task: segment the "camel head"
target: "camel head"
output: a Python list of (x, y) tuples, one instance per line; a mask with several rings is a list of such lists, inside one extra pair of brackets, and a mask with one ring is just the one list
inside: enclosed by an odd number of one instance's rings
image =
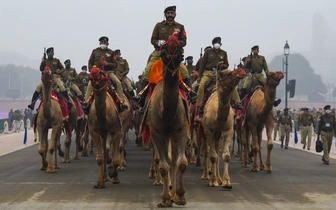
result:
[(178, 68), (180, 64), (183, 59), (183, 54), (184, 52), (182, 46), (181, 48), (178, 39), (178, 35), (175, 31), (168, 39), (161, 48), (161, 51), (160, 56), (163, 62), (167, 67), (169, 69), (174, 70), (178, 70)]
[(45, 66), (44, 71), (43, 69), (42, 77), (41, 79), (44, 84), (51, 84), (53, 81), (53, 74), (50, 67), (49, 66)]
[(284, 73), (280, 71), (276, 71), (278, 72), (268, 72), (266, 80), (266, 85), (272, 87), (276, 88), (279, 84), (282, 78), (283, 80), (284, 76)]
[(222, 88), (224, 92), (231, 92), (236, 85), (238, 84), (241, 79), (245, 77), (246, 73), (243, 68), (238, 68), (232, 71), (228, 69), (223, 70), (218, 72), (217, 78), (218, 88)]
[(90, 76), (89, 77), (91, 81), (92, 85), (95, 89), (101, 89), (107, 85), (109, 80), (109, 76), (105, 73), (99, 68), (95, 66), (93, 66), (90, 72)]

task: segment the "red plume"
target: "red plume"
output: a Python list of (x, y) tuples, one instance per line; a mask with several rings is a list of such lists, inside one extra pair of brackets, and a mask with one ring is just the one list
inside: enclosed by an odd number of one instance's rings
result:
[(167, 41), (167, 48), (168, 52), (172, 54), (176, 52), (180, 47), (180, 45), (178, 39), (177, 33), (174, 33), (170, 36), (169, 37)]
[(91, 69), (90, 73), (90, 77), (96, 80), (100, 78), (100, 69), (95, 66)]

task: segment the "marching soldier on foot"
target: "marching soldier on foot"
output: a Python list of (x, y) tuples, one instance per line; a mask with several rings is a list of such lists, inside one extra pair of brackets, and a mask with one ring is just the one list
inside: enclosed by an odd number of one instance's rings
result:
[[(69, 110), (72, 106), (69, 99), (68, 93), (65, 88), (63, 83), (58, 76), (64, 72), (64, 68), (59, 59), (55, 58), (54, 57), (54, 49), (55, 48), (51, 47), (46, 50), (47, 56), (47, 58), (42, 60), (41, 64), (40, 65), (40, 71), (43, 72), (45, 67), (49, 66), (51, 70), (53, 75), (54, 81), (56, 83), (65, 99), (67, 102), (68, 108)], [(27, 106), (32, 110), (34, 109), (35, 104), (41, 93), (43, 84), (41, 80), (41, 82), (37, 87), (33, 95), (31, 103), (31, 104)]]
[[(312, 129), (313, 127), (316, 134), (316, 130), (314, 124), (314, 120), (313, 115), (308, 112), (308, 108), (304, 108), (304, 113), (300, 115), (298, 122), (299, 128), (301, 131), (301, 143), (303, 143), (304, 144), (303, 149), (305, 149), (307, 144), (307, 149), (310, 150), (311, 144), (312, 133)], [(306, 139), (308, 135), (308, 146), (306, 140)]]
[(292, 130), (292, 126), (293, 128), (291, 117), (288, 112), (289, 109), (285, 107), (283, 115), (280, 116), (278, 122), (277, 127), (280, 128), (281, 140), (280, 138), (281, 144), (281, 148), (283, 148), (284, 140), (285, 138), (285, 149), (289, 149), (288, 148), (290, 133)]

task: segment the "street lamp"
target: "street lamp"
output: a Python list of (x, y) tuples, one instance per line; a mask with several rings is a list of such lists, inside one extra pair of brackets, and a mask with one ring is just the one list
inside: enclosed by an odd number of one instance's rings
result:
[(286, 58), (285, 62), (286, 68), (285, 76), (286, 76), (285, 92), (285, 108), (288, 108), (288, 91), (289, 93), (288, 86), (289, 86), (288, 83), (288, 56), (290, 53), (290, 48), (288, 44), (288, 42), (286, 39), (286, 43), (284, 47), (284, 54)]

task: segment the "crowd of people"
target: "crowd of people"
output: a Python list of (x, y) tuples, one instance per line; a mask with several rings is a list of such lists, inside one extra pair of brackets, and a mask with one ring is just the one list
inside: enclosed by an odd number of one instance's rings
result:
[(32, 110), (28, 109), (14, 109), (16, 110), (10, 109), (9, 113), (8, 114), (8, 122), (10, 127), (12, 127), (12, 126), (14, 119), (17, 123), (18, 122), (22, 120), (24, 121), (24, 125), (26, 128), (27, 124), (27, 120), (29, 119), (31, 124), (30, 126), (32, 126), (33, 120), (33, 115)]

